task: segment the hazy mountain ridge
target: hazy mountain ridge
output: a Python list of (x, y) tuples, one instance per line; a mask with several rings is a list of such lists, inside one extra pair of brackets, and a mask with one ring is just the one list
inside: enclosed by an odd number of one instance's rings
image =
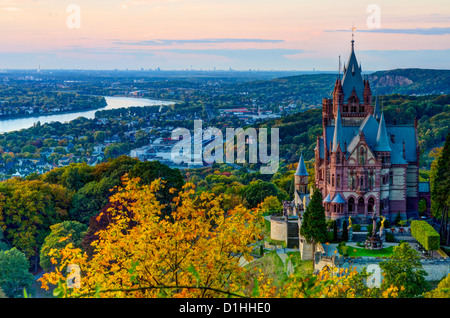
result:
[[(378, 71), (363, 76), (368, 78), (371, 86), (372, 94), (387, 95), (395, 94), (408, 95), (443, 95), (450, 94), (450, 70), (421, 69), (415, 68), (410, 68), (406, 69), (398, 69), (382, 71)], [(289, 86), (299, 88), (301, 93), (308, 94), (312, 103), (320, 105), (323, 98), (329, 98), (334, 88), (335, 81), (339, 74), (304, 74), (300, 75), (280, 78), (268, 81), (266, 82), (282, 87)], [(314, 98), (310, 97), (315, 94)]]

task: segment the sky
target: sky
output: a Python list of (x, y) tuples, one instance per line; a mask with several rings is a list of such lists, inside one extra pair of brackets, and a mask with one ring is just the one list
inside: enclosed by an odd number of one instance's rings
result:
[(353, 32), (356, 53), (364, 72), (400, 68), (417, 68), (450, 69), (450, 0), (444, 0), (210, 0), (0, 0), (0, 69), (112, 69), (148, 69), (179, 70), (184, 69), (207, 70), (261, 70), (338, 71), (340, 57), (345, 64), (350, 52)]

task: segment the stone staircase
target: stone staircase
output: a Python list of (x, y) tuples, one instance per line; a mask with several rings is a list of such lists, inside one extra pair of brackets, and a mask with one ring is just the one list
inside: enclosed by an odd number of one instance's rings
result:
[(294, 221), (288, 221), (287, 224), (287, 240), (286, 244), (287, 248), (298, 248), (299, 246), (299, 232), (298, 221), (296, 220)]

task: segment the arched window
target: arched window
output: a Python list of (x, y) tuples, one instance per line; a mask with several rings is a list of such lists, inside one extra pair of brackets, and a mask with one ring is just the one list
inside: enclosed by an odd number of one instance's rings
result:
[(340, 187), (340, 176), (338, 173), (336, 180), (336, 186), (339, 187)]
[(361, 197), (360, 199), (359, 197), (358, 204), (358, 214), (364, 214), (365, 210), (365, 202), (363, 197)]
[(353, 212), (355, 208), (355, 199), (352, 197), (350, 197), (348, 201), (348, 212)]
[(366, 160), (365, 159), (365, 151), (364, 147), (361, 147), (360, 150), (360, 164), (363, 165), (364, 165)]
[(374, 212), (374, 209), (375, 201), (373, 197), (371, 197), (370, 199), (369, 197), (368, 204), (368, 212)]

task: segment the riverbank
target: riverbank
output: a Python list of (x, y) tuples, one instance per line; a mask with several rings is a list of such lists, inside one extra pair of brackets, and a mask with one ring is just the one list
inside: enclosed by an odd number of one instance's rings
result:
[(5, 133), (33, 127), (35, 123), (39, 122), (43, 124), (51, 122), (69, 122), (79, 117), (83, 117), (94, 120), (96, 111), (101, 111), (120, 108), (151, 106), (171, 105), (175, 104), (172, 102), (161, 100), (143, 98), (108, 96), (103, 96), (106, 101), (106, 106), (87, 110), (79, 111), (61, 112), (50, 114), (29, 116), (23, 117), (4, 119), (0, 118), (0, 133)]

